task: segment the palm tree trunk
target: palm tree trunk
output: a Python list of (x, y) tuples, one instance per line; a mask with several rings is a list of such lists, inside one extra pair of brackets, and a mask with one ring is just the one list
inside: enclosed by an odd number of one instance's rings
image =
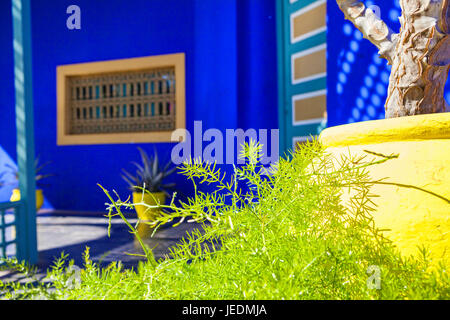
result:
[(400, 33), (396, 34), (392, 33), (384, 22), (362, 3), (355, 0), (336, 0), (339, 6), (349, 20), (373, 43), (379, 48), (380, 56), (386, 59), (392, 66), (385, 109), (386, 118), (442, 112), (446, 111), (447, 106), (444, 97), (444, 90), (450, 65), (450, 40), (449, 36), (450, 20), (449, 0), (400, 0), (402, 11)]

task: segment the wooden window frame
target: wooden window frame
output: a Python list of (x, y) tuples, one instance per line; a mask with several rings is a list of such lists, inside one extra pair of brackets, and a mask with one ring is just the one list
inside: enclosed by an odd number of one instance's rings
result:
[[(185, 93), (185, 53), (176, 53), (172, 54), (105, 61), (63, 65), (57, 67), (57, 145), (82, 145), (138, 143), (173, 142), (171, 139), (172, 133), (176, 130), (186, 128)], [(67, 93), (69, 89), (69, 77), (92, 75), (116, 72), (138, 71), (149, 69), (165, 68), (166, 67), (175, 67), (175, 73), (176, 88), (175, 97), (176, 105), (175, 128), (173, 131), (164, 131), (113, 133), (87, 134), (69, 134), (70, 114), (67, 109), (69, 96)], [(179, 135), (177, 134), (178, 139), (181, 136), (181, 141), (185, 141), (185, 135)]]

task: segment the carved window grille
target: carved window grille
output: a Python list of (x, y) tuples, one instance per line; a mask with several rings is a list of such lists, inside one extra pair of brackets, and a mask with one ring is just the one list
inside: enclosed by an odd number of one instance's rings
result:
[(58, 124), (58, 144), (76, 144), (136, 142), (155, 142), (170, 141), (171, 134), (174, 130), (185, 127), (184, 70), (184, 54), (179, 54), (120, 60), (64, 66), (58, 67)]

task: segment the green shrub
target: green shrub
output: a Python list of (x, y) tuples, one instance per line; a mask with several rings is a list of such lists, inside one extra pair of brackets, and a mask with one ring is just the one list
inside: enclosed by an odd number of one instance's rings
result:
[[(230, 179), (213, 165), (192, 161), (181, 166), (181, 173), (193, 182), (196, 191), (194, 197), (177, 205), (159, 206), (165, 212), (155, 223), (155, 228), (176, 219), (197, 221), (202, 224), (202, 229), (186, 236), (180, 244), (172, 248), (170, 256), (157, 262), (126, 217), (123, 210), (134, 206), (129, 201), (115, 200), (107, 190), (103, 189), (111, 201), (108, 207), (110, 220), (114, 215), (120, 215), (142, 243), (147, 260), (135, 270), (124, 270), (119, 262), (102, 269), (89, 260), (88, 250), (85, 255), (86, 264), (80, 274), (81, 281), (73, 285), (69, 267), (63, 267), (66, 257), (62, 256), (49, 272), (52, 282), (29, 285), (5, 284), (1, 287), (8, 298), (38, 297), (56, 299), (448, 299), (450, 295), (450, 280), (444, 266), (430, 268), (425, 249), (421, 259), (400, 256), (393, 245), (375, 226), (371, 214), (374, 208), (370, 191), (372, 184), (366, 168), (396, 157), (379, 155), (375, 160), (351, 157), (333, 160), (316, 140), (298, 149), (289, 160), (282, 160), (268, 172), (258, 162), (261, 147), (252, 142), (244, 147), (242, 155), (247, 160), (245, 165), (235, 168), (234, 174)], [(213, 184), (216, 191), (208, 194), (199, 191), (198, 184)], [(350, 191), (352, 197), (346, 206), (340, 201), (343, 191)], [(379, 270), (380, 289), (371, 287)]]

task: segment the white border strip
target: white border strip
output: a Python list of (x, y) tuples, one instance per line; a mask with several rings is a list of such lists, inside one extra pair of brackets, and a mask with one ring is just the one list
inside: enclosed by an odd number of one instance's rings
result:
[(299, 100), (302, 100), (314, 97), (325, 95), (326, 95), (328, 90), (324, 89), (322, 90), (314, 91), (297, 95), (292, 96), (292, 103), (291, 107), (292, 119), (292, 125), (295, 126), (309, 124), (321, 123), (321, 122), (326, 119), (324, 117), (312, 119), (297, 121), (295, 121), (295, 102)]
[(295, 79), (294, 77), (295, 69), (294, 71), (295, 63), (295, 59), (323, 50), (326, 50), (327, 46), (326, 42), (323, 44), (319, 45), (302, 51), (291, 55), (291, 83), (295, 85), (304, 82), (312, 80), (326, 76), (327, 74), (326, 72), (313, 75), (301, 78)]
[(294, 30), (293, 26), (294, 20), (296, 17), (305, 13), (327, 2), (325, 1), (327, 0), (319, 0), (295, 12), (290, 15), (290, 34), (291, 44), (293, 44), (307, 38), (317, 34), (326, 30), (327, 29), (326, 25), (324, 26), (309, 32), (296, 37), (294, 37)]

